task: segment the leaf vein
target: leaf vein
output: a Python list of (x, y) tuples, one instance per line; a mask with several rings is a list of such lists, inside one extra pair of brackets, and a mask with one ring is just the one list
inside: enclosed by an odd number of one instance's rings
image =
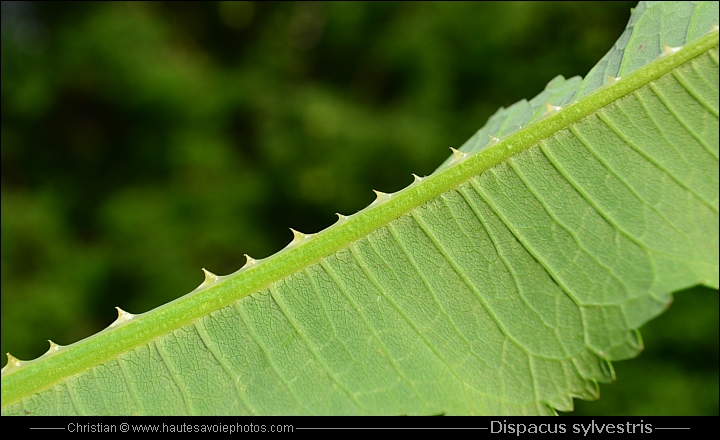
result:
[(333, 280), (341, 292), (351, 304), (362, 320), (366, 327), (371, 333), (384, 352), (388, 354), (387, 358), (394, 369), (398, 374), (413, 390), (417, 396), (423, 403), (427, 407), (432, 407), (429, 403), (416, 387), (414, 383), (404, 374), (397, 364), (395, 360), (386, 346), (378, 335), (373, 326), (371, 326), (366, 317), (361, 311), (359, 307), (351, 297), (342, 284), (334, 272), (324, 260), (320, 260), (320, 263), (323, 268)]
[(85, 415), (84, 411), (82, 411), (78, 401), (75, 395), (75, 393), (69, 379), (65, 378), (63, 382), (67, 390), (70, 401), (74, 409), (78, 415)]
[(308, 350), (318, 363), (324, 370), (328, 376), (350, 399), (359, 409), (362, 409), (363, 407), (352, 392), (340, 381), (338, 379), (333, 371), (316, 351), (316, 347), (299, 328), (298, 322), (293, 318), (292, 318), (285, 305), (280, 299), (278, 294), (273, 284), (271, 284), (269, 288), (272, 297), (285, 317), (291, 325), (295, 333), (302, 341)]
[[(577, 236), (577, 232), (570, 227), (564, 222), (560, 220), (552, 208), (545, 202), (545, 198), (541, 197), (523, 174), (519, 170), (513, 159), (508, 161), (510, 166), (526, 187), (532, 196), (533, 196), (553, 222), (558, 225), (571, 236), (575, 244), (581, 252), (588, 256), (596, 263), (603, 268), (607, 275), (613, 278), (621, 284), (626, 291), (629, 290), (624, 279), (617, 275), (614, 268), (609, 267), (597, 257), (596, 253), (587, 248)], [(602, 294), (607, 295), (604, 289)], [(566, 177), (561, 174), (564, 179)], [(583, 216), (587, 215), (584, 212)]]
[(143, 406), (137, 395), (137, 391), (133, 385), (132, 381), (129, 379), (124, 362), (121, 355), (116, 359), (124, 381), (129, 391), (130, 395), (136, 406), (139, 414), (145, 413)]
[(205, 345), (209, 352), (217, 361), (223, 370), (234, 385), (238, 396), (239, 402), (248, 413), (252, 414), (256, 412), (251, 409), (240, 388), (240, 375), (236, 376), (217, 347), (213, 342), (207, 332), (201, 324), (200, 320), (195, 320), (193, 324), (200, 338)]
[[(628, 145), (639, 154), (653, 164), (656, 168), (664, 173), (679, 186), (692, 195), (716, 213), (718, 212), (718, 208), (695, 192), (679, 179), (675, 175), (660, 164), (650, 155), (636, 145), (610, 120), (607, 117), (601, 110), (597, 112), (598, 117)], [(618, 109), (624, 114), (627, 116), (623, 109)]]
[[(396, 303), (392, 298), (392, 296), (387, 293), (378, 282), (375, 276), (373, 276), (367, 268), (360, 256), (357, 253), (354, 244), (350, 244), (349, 248), (354, 258), (360, 263), (362, 268), (366, 275), (402, 318), (413, 330), (416, 334), (444, 365), (459, 382), (463, 383), (462, 379), (457, 373), (451, 364), (437, 349), (418, 328), (418, 327)], [(469, 401), (467, 394), (465, 394), (466, 401)]]
[[(242, 323), (248, 330), (253, 339), (261, 349), (268, 363), (272, 369), (275, 375), (286, 387), (297, 403), (299, 407), (311, 414), (314, 414), (308, 408), (303, 405), (301, 399), (299, 399), (295, 392), (294, 388), (290, 384), (281, 374), (269, 354), (267, 347), (262, 343), (261, 338), (257, 335), (253, 326), (249, 324), (247, 316), (245, 316), (245, 312), (240, 305), (240, 301), (244, 300), (245, 298), (234, 302), (234, 306)], [(251, 299), (253, 297), (245, 297)]]
[[(586, 317), (584, 311), (585, 309), (582, 303), (565, 284), (559, 276), (552, 271), (549, 266), (545, 264), (541, 258), (530, 244), (525, 242), (521, 237), (518, 231), (515, 231), (508, 221), (493, 204), (490, 197), (483, 191), (481, 186), (473, 179), (470, 180), (471, 185), (475, 190), (486, 202), (493, 211), (519, 243), (534, 259), (539, 266), (543, 268), (553, 282), (563, 291), (567, 293), (573, 302), (577, 305), (582, 317), (583, 328), (582, 331), (586, 347), (589, 346), (587, 331)], [(494, 169), (490, 169), (491, 173), (495, 175)]]
[[(677, 69), (672, 71), (672, 75), (683, 88), (699, 103), (706, 109), (715, 117), (718, 118), (718, 109), (716, 109), (700, 94), (693, 88), (684, 76), (683, 72)], [(707, 85), (709, 85), (703, 75), (701, 78), (705, 83)], [(695, 71), (696, 69), (692, 66)]]
[(183, 399), (184, 404), (187, 410), (189, 415), (194, 415), (194, 410), (190, 404), (188, 395), (186, 390), (182, 382), (178, 376), (172, 365), (169, 361), (165, 352), (160, 343), (160, 340), (155, 340), (153, 343), (156, 349), (167, 369), (172, 379), (178, 388)]
[(689, 127), (683, 117), (679, 114), (677, 112), (674, 107), (669, 104), (667, 99), (658, 88), (655, 84), (651, 83), (649, 85), (650, 88), (664, 106), (674, 117), (690, 136), (691, 136), (712, 156), (717, 160), (718, 158), (717, 153), (711, 150), (709, 145), (693, 130)]

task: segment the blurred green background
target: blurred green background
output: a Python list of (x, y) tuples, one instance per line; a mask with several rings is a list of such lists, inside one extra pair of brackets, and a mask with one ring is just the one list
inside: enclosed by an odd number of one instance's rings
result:
[[(312, 234), (334, 223), (336, 213), (353, 214), (375, 199), (371, 189), (393, 192), (412, 182), (411, 174), (428, 175), (449, 155), (448, 146), (461, 146), (498, 108), (538, 94), (555, 75), (584, 75), (610, 48), (625, 27), (633, 3), (133, 3), (2, 2), (2, 266), (2, 351), (27, 360), (46, 352), (48, 338), (64, 346), (92, 334), (114, 321), (116, 305), (132, 313), (142, 313), (188, 292), (202, 282), (201, 266), (221, 275), (236, 271), (244, 262), (243, 253), (262, 259), (286, 245), (292, 238), (289, 227)], [(670, 311), (642, 330), (648, 351), (635, 361), (615, 363), (619, 383), (602, 386), (600, 402), (578, 402), (578, 414), (718, 414), (718, 292), (703, 290), (679, 295)]]

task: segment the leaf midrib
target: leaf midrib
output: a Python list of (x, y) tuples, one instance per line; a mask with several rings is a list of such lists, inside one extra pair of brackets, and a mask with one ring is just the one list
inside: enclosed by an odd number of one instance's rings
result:
[(331, 254), (430, 200), (537, 144), (541, 140), (546, 138), (661, 77), (718, 45), (718, 31), (705, 35), (672, 54), (655, 60), (611, 85), (604, 86), (561, 110), (509, 136), (492, 146), (474, 154), (469, 154), (466, 159), (428, 177), (396, 193), (388, 200), (380, 204), (372, 205), (347, 219), (344, 223), (331, 226), (298, 247), (277, 253), (255, 266), (220, 278), (217, 284), (193, 292), (141, 315), (122, 325), (104, 330), (51, 355), (28, 361), (2, 375), (2, 406), (8, 405), (31, 393), (51, 386), (66, 377), (93, 367), (171, 331), (184, 326), (203, 316), (228, 305), (298, 271)]

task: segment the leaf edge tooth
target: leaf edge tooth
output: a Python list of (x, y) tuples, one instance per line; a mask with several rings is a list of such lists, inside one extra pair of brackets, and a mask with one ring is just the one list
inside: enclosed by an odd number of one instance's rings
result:
[(373, 190), (373, 191), (376, 195), (376, 199), (367, 207), (370, 207), (375, 206), (383, 203), (389, 200), (394, 196), (392, 195), (394, 194), (381, 192), (382, 191)]
[(24, 361), (19, 359), (7, 352), (6, 355), (8, 361), (4, 367), (0, 371), (0, 375), (4, 375), (12, 372), (23, 367), (23, 366), (32, 361)]
[(317, 234), (306, 234), (298, 231), (292, 228), (289, 228), (293, 235), (293, 240), (283, 249), (281, 251), (289, 250), (298, 246), (308, 241), (313, 238)]
[(468, 153), (462, 152), (452, 147), (449, 147), (452, 152), (453, 156), (453, 158), (451, 162), (451, 164), (455, 164), (460, 162), (464, 160), (468, 157)]
[(658, 58), (663, 58), (673, 54), (681, 50), (683, 46), (679, 46), (675, 47), (669, 46), (667, 43), (663, 43), (663, 49)]
[(118, 313), (118, 316), (115, 321), (108, 326), (108, 328), (114, 328), (130, 321), (135, 318), (135, 315), (125, 311), (118, 306), (115, 307)]
[(352, 216), (346, 216), (342, 214), (338, 213), (335, 213), (335, 214), (338, 218), (334, 224), (331, 226), (337, 226), (342, 224), (346, 222)]
[(246, 258), (246, 260), (245, 264), (241, 267), (241, 271), (248, 268), (253, 267), (258, 264), (259, 260), (257, 260), (251, 257), (247, 254), (243, 254)]
[(412, 174), (414, 181), (409, 185), (411, 186), (417, 184), (423, 181), (426, 177), (421, 177), (413, 173)]
[(46, 353), (42, 356), (46, 356), (59, 351), (63, 349), (64, 347), (48, 339), (50, 346)]
[(552, 104), (547, 101), (546, 100), (544, 104), (545, 106), (545, 115), (549, 115), (557, 112), (563, 109), (561, 106), (557, 106)]

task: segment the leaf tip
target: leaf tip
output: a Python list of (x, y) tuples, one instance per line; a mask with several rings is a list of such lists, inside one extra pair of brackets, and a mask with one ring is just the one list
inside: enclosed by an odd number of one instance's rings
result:
[(634, 329), (631, 333), (631, 342), (630, 340), (631, 346), (632, 346), (639, 351), (641, 351), (645, 349), (644, 344), (641, 333), (640, 333), (639, 329)]

